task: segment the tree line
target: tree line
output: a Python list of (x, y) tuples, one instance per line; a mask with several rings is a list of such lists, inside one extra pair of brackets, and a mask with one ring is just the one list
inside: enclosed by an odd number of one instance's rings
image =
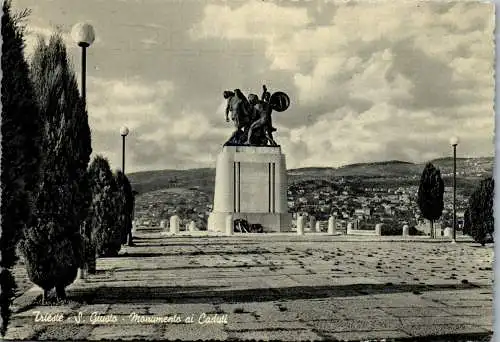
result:
[(66, 297), (65, 288), (76, 280), (78, 269), (94, 273), (96, 257), (116, 256), (123, 244), (132, 244), (132, 226), (134, 197), (131, 185), (125, 174), (120, 171), (112, 172), (108, 160), (99, 154), (90, 162), (92, 151), (87, 109), (78, 87), (76, 76), (61, 35), (56, 33), (47, 40), (40, 38), (30, 62), (24, 56), (24, 22), (30, 11), (12, 13), (11, 0), (3, 1), (3, 12), (1, 24), (2, 48), (1, 64), (3, 75), (1, 82), (2, 118), (1, 132), (2, 138), (1, 170), (0, 301), (1, 319), (0, 332), (4, 337), (10, 318), (10, 307), (17, 287), (11, 270), (21, 254), (30, 280), (43, 289), (43, 300), (51, 299), (62, 300)]

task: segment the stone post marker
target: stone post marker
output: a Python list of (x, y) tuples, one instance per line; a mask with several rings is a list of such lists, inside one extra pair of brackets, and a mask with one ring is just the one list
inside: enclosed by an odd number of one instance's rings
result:
[(408, 237), (409, 235), (409, 226), (405, 224), (404, 226), (403, 224), (403, 228), (402, 235), (404, 237)]
[(382, 235), (381, 233), (383, 224), (382, 223), (378, 223), (377, 225), (376, 223), (375, 230), (376, 235), (380, 236)]
[(163, 231), (166, 227), (166, 220), (161, 220), (160, 223), (160, 227)]
[(196, 230), (196, 225), (194, 221), (190, 221), (190, 222), (188, 226), (188, 231), (191, 232), (197, 231)]
[(297, 220), (297, 234), (300, 235), (304, 235), (304, 217), (302, 215), (298, 215)]
[(232, 214), (228, 214), (226, 217), (225, 224), (226, 235), (230, 236), (233, 235), (234, 231), (233, 215)]
[(175, 215), (170, 218), (170, 232), (173, 234), (178, 234), (179, 232), (179, 226), (180, 222), (179, 221), (179, 217), (176, 215)]
[(321, 228), (319, 220), (318, 222), (317, 220), (315, 228), (316, 232), (321, 232)]
[(334, 216), (330, 216), (328, 222), (328, 233), (329, 235), (333, 235), (336, 234), (336, 225), (335, 218)]
[(314, 216), (310, 216), (309, 223), (309, 227), (311, 231), (315, 231), (314, 230), (316, 226), (316, 218)]
[(351, 234), (351, 232), (353, 229), (353, 224), (352, 222), (348, 222), (347, 225), (347, 234)]

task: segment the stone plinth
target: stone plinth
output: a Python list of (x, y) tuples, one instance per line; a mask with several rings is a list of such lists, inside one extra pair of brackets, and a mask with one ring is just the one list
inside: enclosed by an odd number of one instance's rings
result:
[(296, 226), (297, 224), (297, 230), (296, 230), (298, 235), (304, 235), (304, 217), (300, 215), (298, 216), (297, 217), (297, 221)]
[(225, 231), (227, 215), (232, 214), (233, 219), (245, 219), (251, 224), (261, 224), (266, 232), (282, 232), (291, 230), (291, 215), (288, 211), (287, 202), (287, 178), (285, 157), (279, 146), (275, 147), (267, 146), (263, 147), (243, 146), (224, 146), (217, 159), (213, 210), (208, 219), (208, 231)]
[(328, 222), (328, 233), (329, 235), (333, 235), (336, 234), (336, 221), (334, 217), (332, 216), (330, 216)]
[(408, 237), (410, 235), (409, 232), (409, 227), (408, 225), (404, 225), (403, 227), (403, 231), (402, 233), (403, 237)]
[(179, 229), (180, 221), (178, 216), (176, 215), (175, 215), (170, 218), (170, 233), (174, 234), (178, 234), (179, 233)]

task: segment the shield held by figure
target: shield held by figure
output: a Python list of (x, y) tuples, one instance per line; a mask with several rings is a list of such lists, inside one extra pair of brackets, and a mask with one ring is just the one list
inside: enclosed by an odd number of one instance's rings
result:
[(271, 107), (274, 111), (281, 112), (285, 111), (289, 107), (290, 103), (290, 99), (288, 95), (284, 92), (278, 91), (279, 92), (274, 92), (270, 97), (269, 104), (270, 102)]

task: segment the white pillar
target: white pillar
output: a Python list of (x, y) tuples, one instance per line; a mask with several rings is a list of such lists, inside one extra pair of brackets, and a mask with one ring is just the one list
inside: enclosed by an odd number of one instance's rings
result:
[(409, 226), (405, 224), (404, 226), (403, 224), (403, 228), (402, 235), (404, 237), (408, 237), (409, 235)]
[(232, 214), (228, 214), (226, 217), (225, 225), (226, 231), (226, 235), (230, 236), (233, 235), (234, 231), (233, 215)]
[(331, 235), (335, 235), (336, 233), (336, 225), (335, 218), (334, 216), (330, 216), (328, 222), (328, 234)]
[(353, 224), (352, 222), (348, 222), (347, 225), (347, 234), (351, 234), (351, 232), (353, 229)]
[(197, 231), (196, 230), (196, 225), (194, 221), (190, 221), (190, 222), (188, 226), (188, 231), (191, 232)]
[(380, 236), (382, 235), (381, 232), (383, 224), (382, 223), (378, 223), (377, 225), (376, 223), (375, 230), (376, 235)]
[(300, 235), (304, 235), (304, 217), (302, 215), (298, 215), (297, 218), (297, 234)]
[(317, 221), (315, 227), (316, 232), (321, 232), (321, 228), (320, 223), (321, 222)]
[(178, 234), (179, 232), (179, 227), (180, 221), (179, 223), (179, 218), (177, 215), (173, 215), (170, 219), (170, 232), (173, 234)]

